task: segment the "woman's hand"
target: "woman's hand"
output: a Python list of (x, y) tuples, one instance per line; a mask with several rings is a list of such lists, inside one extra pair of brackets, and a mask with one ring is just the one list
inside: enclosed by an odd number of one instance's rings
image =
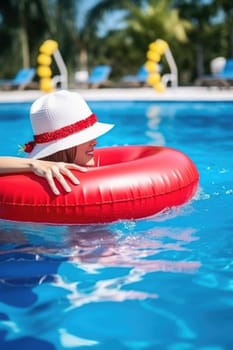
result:
[(39, 160), (33, 160), (31, 164), (31, 168), (34, 173), (39, 176), (44, 177), (47, 181), (51, 189), (55, 195), (59, 195), (60, 193), (55, 183), (54, 179), (56, 179), (62, 186), (66, 192), (70, 192), (71, 189), (67, 182), (65, 178), (66, 177), (72, 181), (76, 185), (80, 184), (79, 179), (75, 177), (73, 173), (69, 170), (77, 170), (82, 172), (86, 172), (87, 168), (76, 165), (76, 164), (60, 162), (54, 162)]

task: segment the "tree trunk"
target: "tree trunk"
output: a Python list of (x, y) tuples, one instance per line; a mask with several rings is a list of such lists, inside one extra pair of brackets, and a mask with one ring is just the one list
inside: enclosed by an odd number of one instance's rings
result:
[(204, 67), (203, 52), (203, 48), (201, 43), (199, 43), (196, 45), (197, 59), (197, 76), (199, 76), (203, 75), (204, 71)]
[(28, 38), (27, 33), (25, 29), (26, 28), (22, 26), (20, 29), (20, 41), (22, 56), (22, 64), (24, 68), (29, 67), (30, 65), (30, 57), (28, 43)]
[(83, 69), (87, 69), (88, 63), (88, 57), (87, 50), (84, 48), (83, 47), (80, 51), (79, 56), (79, 62), (81, 71)]

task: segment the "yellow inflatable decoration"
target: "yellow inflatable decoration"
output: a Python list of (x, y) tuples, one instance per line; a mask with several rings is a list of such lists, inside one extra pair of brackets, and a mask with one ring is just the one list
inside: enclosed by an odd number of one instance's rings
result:
[(161, 39), (157, 39), (156, 41), (150, 44), (147, 53), (147, 62), (146, 60), (145, 66), (148, 72), (149, 72), (147, 80), (148, 84), (154, 87), (155, 90), (159, 92), (163, 92), (165, 89), (165, 85), (162, 83), (160, 74), (159, 73), (159, 67), (158, 63), (161, 59), (161, 56), (165, 53), (168, 48), (168, 46), (167, 42)]
[[(52, 92), (54, 89), (55, 81), (61, 83), (62, 87), (66, 88), (67, 82), (67, 71), (65, 65), (58, 49), (58, 43), (53, 40), (47, 40), (39, 47), (39, 53), (37, 59), (38, 66), (37, 69), (37, 74), (40, 79), (40, 89), (45, 92)], [(60, 71), (61, 75), (52, 78), (52, 71), (50, 67), (52, 63), (52, 57), (54, 58), (57, 64)]]
[(52, 58), (51, 57), (58, 48), (58, 44), (56, 41), (52, 40), (47, 40), (40, 46), (39, 50), (39, 54), (37, 58), (38, 67), (37, 70), (37, 75), (39, 76), (40, 80), (39, 85), (41, 90), (46, 92), (50, 92), (54, 90), (54, 86), (52, 79), (52, 71), (50, 67), (50, 66), (52, 62)]

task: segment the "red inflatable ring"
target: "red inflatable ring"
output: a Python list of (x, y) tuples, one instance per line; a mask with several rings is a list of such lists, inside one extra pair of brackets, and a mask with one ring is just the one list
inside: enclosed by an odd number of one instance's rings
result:
[(94, 154), (97, 166), (84, 173), (78, 172), (77, 176), (81, 182), (79, 186), (72, 185), (72, 193), (64, 193), (58, 196), (53, 195), (45, 179), (29, 173), (4, 175), (0, 175), (0, 217), (4, 219), (20, 221), (68, 224), (101, 223), (111, 222), (120, 219), (135, 219), (153, 215), (167, 208), (180, 205), (191, 199), (197, 188), (199, 175), (195, 166), (191, 160), (181, 152), (171, 148), (151, 146), (126, 146), (97, 149)]

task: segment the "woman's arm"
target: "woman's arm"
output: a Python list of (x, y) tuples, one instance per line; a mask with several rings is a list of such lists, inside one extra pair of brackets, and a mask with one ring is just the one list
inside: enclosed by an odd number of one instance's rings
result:
[(72, 181), (73, 183), (78, 185), (80, 182), (73, 174), (70, 170), (78, 170), (84, 172), (88, 169), (74, 164), (59, 162), (55, 162), (39, 160), (27, 158), (11, 157), (0, 157), (0, 174), (29, 172), (33, 172), (37, 175), (45, 178), (54, 194), (59, 195), (60, 193), (55, 183), (54, 179), (56, 178), (60, 183), (66, 192), (70, 192), (71, 189), (66, 180), (64, 175)]

